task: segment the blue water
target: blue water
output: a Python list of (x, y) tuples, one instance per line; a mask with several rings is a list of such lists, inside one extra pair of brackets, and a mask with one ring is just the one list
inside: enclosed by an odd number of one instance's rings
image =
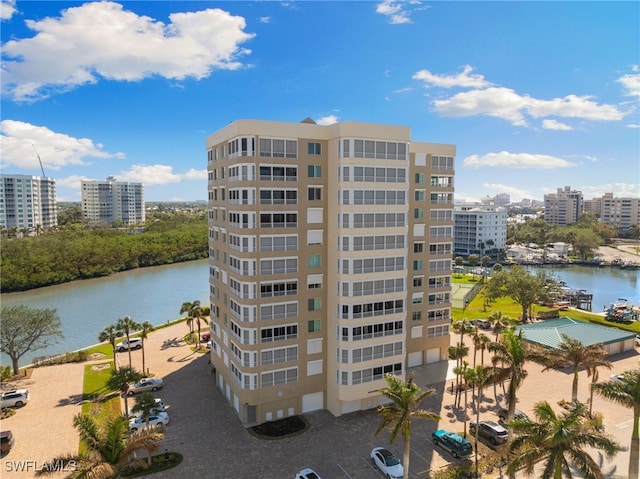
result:
[[(133, 270), (106, 277), (79, 281), (22, 292), (2, 294), (0, 298), (2, 306), (23, 304), (36, 309), (56, 309), (62, 323), (62, 328), (65, 338), (48, 348), (25, 354), (19, 363), (23, 365), (29, 364), (34, 357), (62, 353), (83, 348), (98, 342), (98, 336), (104, 327), (114, 323), (120, 318), (127, 316), (138, 322), (148, 321), (157, 325), (180, 318), (179, 310), (184, 302), (198, 300), (204, 305), (209, 305), (208, 260), (190, 262)], [(9, 358), (2, 354), (0, 361), (3, 366), (11, 364)]]

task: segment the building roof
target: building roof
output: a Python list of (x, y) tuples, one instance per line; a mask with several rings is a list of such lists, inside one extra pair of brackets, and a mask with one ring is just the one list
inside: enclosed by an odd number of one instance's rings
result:
[(543, 347), (557, 349), (559, 344), (563, 342), (563, 334), (578, 340), (585, 346), (599, 343), (604, 345), (635, 338), (635, 333), (630, 332), (611, 327), (603, 326), (575, 320), (567, 317), (562, 317), (555, 319), (547, 320), (540, 322), (528, 324), (516, 327), (516, 332), (522, 329), (524, 338), (527, 342), (539, 345)]

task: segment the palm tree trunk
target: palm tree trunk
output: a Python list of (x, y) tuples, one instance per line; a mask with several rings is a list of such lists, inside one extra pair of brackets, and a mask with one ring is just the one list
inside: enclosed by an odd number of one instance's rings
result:
[(404, 438), (404, 445), (403, 458), (404, 470), (403, 479), (409, 479), (409, 470), (410, 448), (410, 433), (406, 433), (408, 434)]
[[(637, 438), (632, 438), (630, 448), (630, 457), (628, 475), (629, 479), (639, 479), (640, 451), (640, 439), (636, 437)], [(637, 415), (635, 423), (637, 427)]]
[(132, 361), (131, 352), (129, 332), (128, 329), (126, 333), (128, 349), (129, 366), (131, 369)]
[(575, 368), (574, 371), (572, 389), (572, 401), (577, 401), (578, 387), (578, 368)]
[(147, 374), (145, 360), (145, 352), (144, 339), (142, 339), (142, 352), (141, 350), (142, 356), (142, 373), (146, 375)]

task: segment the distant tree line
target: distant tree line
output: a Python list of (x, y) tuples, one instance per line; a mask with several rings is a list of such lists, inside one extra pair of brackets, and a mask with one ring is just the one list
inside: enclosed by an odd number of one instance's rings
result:
[(0, 238), (0, 287), (3, 292), (19, 291), (77, 280), (98, 277), (136, 268), (181, 262), (208, 257), (207, 222), (206, 214), (191, 214), (171, 213), (149, 218), (143, 231), (135, 234), (125, 229), (90, 229), (78, 224), (69, 225), (60, 231), (46, 232), (37, 236), (29, 236), (21, 238)]

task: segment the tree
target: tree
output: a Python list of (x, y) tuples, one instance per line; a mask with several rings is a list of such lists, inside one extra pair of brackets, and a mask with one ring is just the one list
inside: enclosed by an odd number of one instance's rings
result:
[(633, 410), (633, 423), (630, 452), (629, 475), (629, 479), (638, 479), (640, 458), (640, 437), (639, 433), (640, 413), (640, 369), (630, 370), (625, 372), (615, 380), (602, 383), (597, 383), (592, 386), (595, 392), (605, 398), (616, 403)]
[(516, 404), (516, 395), (517, 391), (526, 377), (527, 373), (524, 367), (526, 362), (531, 361), (540, 361), (541, 353), (530, 350), (525, 347), (522, 330), (516, 334), (513, 330), (507, 329), (502, 336), (502, 342), (493, 342), (489, 344), (488, 349), (494, 354), (492, 361), (496, 375), (496, 381), (503, 381), (510, 378), (507, 396), (508, 408), (508, 414), (507, 421), (513, 420)]
[(190, 330), (190, 337), (193, 341), (193, 335), (194, 331), (193, 327), (194, 323), (194, 319), (198, 313), (201, 307), (199, 299), (192, 302), (184, 302), (181, 307), (180, 314), (186, 314), (186, 323)]
[(116, 356), (116, 339), (120, 336), (116, 326), (112, 325), (108, 325), (99, 333), (98, 340), (101, 342), (109, 342), (112, 347), (113, 356), (114, 364), (114, 368), (117, 369)]
[(479, 256), (475, 254), (470, 254), (467, 259), (469, 264), (470, 265), (472, 274), (475, 276), (475, 267), (478, 265), (479, 261)]
[(145, 341), (148, 337), (148, 333), (154, 329), (153, 325), (148, 321), (144, 321), (140, 326), (140, 336), (142, 344), (142, 371), (146, 374), (147, 372), (145, 360)]
[(464, 264), (464, 258), (461, 256), (456, 256), (454, 259), (454, 264), (458, 270), (462, 268)]
[[(456, 360), (456, 366), (458, 369), (461, 367), (463, 359), (468, 355), (469, 349), (464, 343), (459, 343), (454, 346), (449, 346), (448, 351), (450, 357)], [(460, 373), (456, 373), (456, 392), (459, 388), (460, 378)]]
[[(134, 413), (142, 413), (142, 416), (145, 422), (145, 429), (149, 429), (149, 419), (153, 410), (157, 408), (157, 404), (153, 395), (149, 392), (145, 392), (136, 398), (136, 401), (131, 411)], [(148, 457), (148, 464), (151, 465), (151, 454)]]
[[(125, 334), (128, 342), (129, 342), (131, 333), (139, 329), (140, 329), (141, 325), (133, 320), (128, 316), (118, 319), (115, 327), (121, 332)], [(131, 355), (131, 348), (127, 347), (129, 362), (129, 369), (132, 365)]]
[(491, 342), (491, 340), (488, 336), (483, 333), (481, 333), (477, 335), (477, 338), (474, 338), (474, 340), (476, 347), (480, 349), (481, 353), (481, 365), (485, 364), (484, 363), (484, 353), (488, 346)]
[(533, 275), (521, 266), (515, 265), (508, 271), (504, 271), (494, 274), (490, 282), (487, 294), (493, 299), (505, 296), (511, 297), (514, 301), (522, 307), (522, 321), (525, 322), (530, 315), (530, 310), (533, 304), (539, 301), (549, 301), (549, 291), (548, 284), (549, 278), (545, 275), (542, 277)]
[(205, 319), (206, 317), (202, 308), (199, 301), (196, 301), (197, 305), (192, 309), (191, 314), (196, 324), (197, 328), (197, 344), (196, 348), (200, 350), (201, 332), (201, 320)]
[(123, 367), (116, 370), (112, 370), (110, 377), (107, 382), (107, 387), (112, 390), (119, 391), (124, 398), (125, 408), (124, 414), (128, 415), (128, 393), (130, 384), (138, 381), (143, 378), (142, 374), (136, 370), (130, 367)]
[[(79, 453), (75, 453), (51, 459), (50, 463), (67, 467), (74, 469), (68, 478), (101, 479), (108, 479), (121, 476), (121, 472), (135, 461), (134, 452), (141, 449), (146, 450), (149, 454), (158, 449), (158, 444), (164, 437), (164, 433), (156, 429), (146, 429), (129, 435), (127, 417), (119, 416), (109, 419), (101, 426), (97, 423), (95, 418), (89, 415), (77, 414), (73, 420), (73, 425), (78, 430), (82, 446)], [(39, 476), (59, 473), (60, 468), (41, 468), (35, 475)]]
[(2, 326), (2, 333), (0, 337), (0, 351), (11, 358), (14, 375), (19, 375), (19, 360), (24, 354), (46, 348), (55, 343), (64, 336), (61, 330), (61, 321), (55, 309), (33, 309), (21, 304), (14, 306), (3, 306), (1, 310)]
[(480, 407), (484, 388), (489, 384), (494, 381), (495, 375), (494, 369), (482, 366), (478, 366), (468, 369), (465, 373), (465, 378), (466, 382), (474, 387), (474, 389), (477, 388), (477, 392), (475, 408), (476, 412), (476, 424), (474, 437), (475, 463), (476, 477), (478, 477), (478, 443)]
[(498, 341), (498, 338), (501, 333), (506, 330), (513, 327), (515, 323), (513, 319), (505, 315), (503, 316), (501, 311), (496, 311), (487, 318), (491, 325), (492, 325), (492, 329), (495, 334), (495, 340)]
[(572, 394), (572, 401), (577, 401), (579, 370), (582, 368), (587, 368), (601, 366), (607, 366), (611, 368), (611, 363), (605, 360), (606, 352), (601, 344), (584, 345), (582, 342), (563, 333), (562, 336), (563, 341), (559, 344), (557, 349), (548, 350), (543, 352), (543, 364), (546, 365), (543, 371), (551, 369), (570, 367), (573, 373)]
[(512, 429), (516, 434), (510, 446), (510, 450), (515, 456), (507, 468), (507, 474), (514, 478), (516, 471), (523, 469), (528, 476), (534, 474), (534, 468), (539, 463), (544, 462), (544, 470), (535, 472), (536, 476), (541, 479), (562, 479), (563, 473), (572, 478), (570, 467), (576, 468), (585, 479), (603, 479), (604, 475), (596, 461), (585, 451), (585, 447), (603, 450), (607, 457), (613, 457), (621, 448), (613, 439), (590, 424), (585, 405), (577, 401), (569, 403), (565, 410), (558, 416), (547, 402), (543, 401), (536, 404), (534, 410), (536, 421), (519, 419), (510, 423)]
[(434, 412), (419, 408), (422, 401), (435, 392), (434, 388), (423, 391), (415, 384), (413, 373), (406, 382), (393, 374), (388, 373), (384, 376), (388, 386), (380, 392), (392, 402), (388, 405), (380, 406), (376, 412), (384, 418), (375, 433), (375, 436), (387, 427), (390, 431), (390, 440), (392, 444), (400, 432), (404, 439), (404, 452), (403, 456), (404, 470), (404, 479), (409, 479), (409, 470), (411, 423), (413, 419), (428, 419), (437, 421), (441, 418)]

